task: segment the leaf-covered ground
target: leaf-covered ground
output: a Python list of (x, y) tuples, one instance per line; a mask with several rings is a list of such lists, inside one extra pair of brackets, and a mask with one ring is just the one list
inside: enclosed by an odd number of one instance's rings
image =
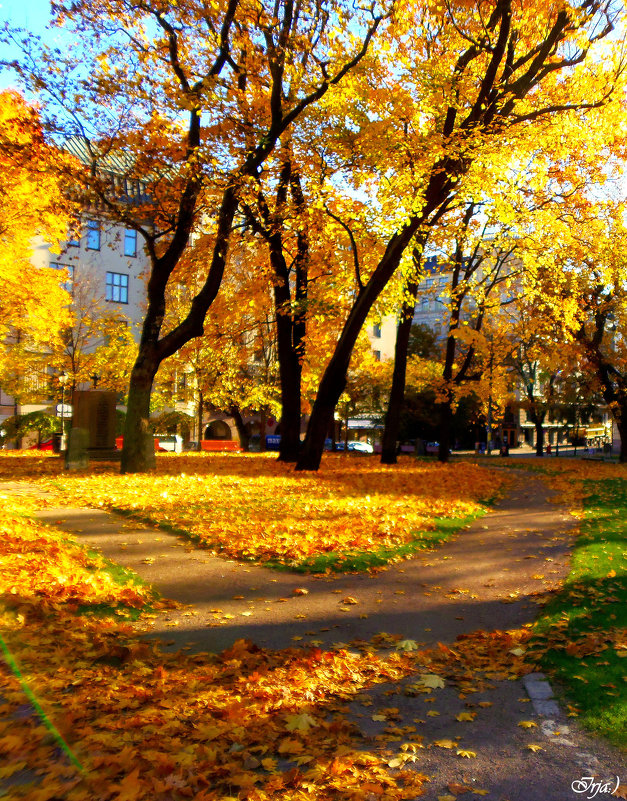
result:
[[(119, 475), (115, 468), (99, 466), (98, 474), (60, 474), (54, 483), (66, 501), (124, 512), (188, 535), (212, 552), (233, 558), (323, 571), (367, 568), (409, 556), (416, 550), (448, 536), (451, 531), (484, 512), (486, 503), (494, 499), (506, 484), (505, 475), (470, 464), (442, 465), (420, 462), (408, 457), (394, 468), (383, 466), (374, 458), (349, 458), (327, 455), (318, 474), (295, 473), (293, 467), (277, 462), (274, 457), (257, 455), (193, 455), (165, 455), (157, 460), (157, 472), (146, 475)], [(31, 474), (26, 457), (0, 458), (0, 475), (17, 465), (11, 476), (55, 475), (49, 460), (33, 457)]]
[[(357, 801), (416, 798), (426, 779), (417, 762), (423, 739), (419, 731), (394, 732), (375, 750), (365, 748), (346, 713), (348, 703), (370, 685), (410, 678), (408, 694), (431, 694), (452, 680), (466, 693), (480, 689), (485, 679), (519, 676), (532, 668), (522, 659), (528, 632), (483, 634), (465, 638), (454, 651), (444, 647), (431, 652), (417, 650), (416, 643), (383, 633), (372, 642), (328, 650), (317, 648), (268, 651), (242, 640), (220, 655), (168, 653), (141, 639), (121, 619), (129, 606), (149, 615), (156, 599), (129, 578), (115, 580), (105, 565), (84, 552), (67, 534), (31, 520), (5, 496), (5, 532), (0, 544), (0, 631), (8, 659), (0, 672), (0, 782), (16, 782), (9, 797), (40, 801), (132, 801), (136, 799), (214, 801), (232, 799), (346, 799)], [(474, 753), (461, 747), (456, 750), (459, 759), (472, 759)], [(28, 708), (28, 697), (35, 699), (40, 712)], [(26, 786), (27, 769), (39, 774)], [(435, 747), (457, 748), (456, 744), (433, 743)]]
[[(175, 655), (137, 637), (124, 618), (137, 615), (149, 621), (159, 600), (129, 575), (79, 547), (66, 532), (45, 527), (26, 516), (31, 505), (27, 497), (18, 505), (9, 497), (2, 498), (5, 525), (0, 543), (0, 631), (9, 656), (0, 671), (0, 788), (16, 782), (8, 798), (32, 801), (130, 801), (137, 800), (271, 801), (313, 798), (364, 801), (412, 799), (419, 795), (427, 778), (421, 768), (423, 748), (443, 749), (462, 764), (476, 757), (474, 746), (449, 736), (426, 742), (420, 724), (400, 725), (393, 705), (373, 711), (372, 720), (385, 727), (374, 743), (361, 740), (348, 707), (374, 685), (384, 684), (428, 700), (450, 686), (469, 701), (490, 682), (515, 678), (537, 669), (539, 659), (551, 670), (557, 655), (576, 659), (578, 682), (594, 682), (596, 709), (608, 709), (607, 721), (620, 721), (626, 707), (624, 672), (608, 680), (606, 669), (622, 668), (625, 625), (618, 613), (625, 579), (624, 519), (617, 493), (626, 487), (623, 469), (598, 465), (566, 465), (546, 460), (551, 480), (573, 506), (582, 509), (587, 492), (596, 491), (590, 507), (597, 509), (598, 532), (581, 533), (601, 551), (583, 551), (579, 569), (575, 552), (573, 580), (547, 611), (543, 630), (479, 631), (464, 636), (453, 646), (421, 651), (417, 642), (388, 634), (327, 649), (312, 647), (270, 651), (241, 640), (222, 654)], [(321, 478), (328, 492), (335, 486), (341, 503), (359, 492), (372, 493), (382, 474), (365, 462), (346, 462), (347, 476), (332, 463)], [(99, 475), (62, 477), (69, 493), (101, 490), (107, 502), (123, 483), (109, 468), (99, 465)], [(407, 496), (441, 512), (425, 483), (439, 478), (437, 466), (424, 474), (402, 465), (401, 483)], [(459, 475), (459, 503), (470, 503), (478, 488), (467, 488), (475, 472), (459, 465), (439, 473), (441, 496), (455, 497), (455, 474)], [(241, 459), (216, 471), (216, 484), (254, 493), (255, 482), (247, 459)], [(38, 475), (57, 475), (58, 461), (14, 458), (0, 461), (10, 478)], [(284, 469), (264, 466), (266, 492), (293, 488)], [(465, 726), (486, 712), (483, 702), (468, 703), (455, 719)], [(161, 487), (176, 461), (164, 458), (154, 482)], [(455, 781), (448, 787), (452, 797), (471, 791)], [(584, 706), (574, 701), (572, 711), (592, 720)], [(487, 476), (494, 490), (493, 471), (477, 472), (477, 479)], [(209, 482), (208, 474), (192, 479), (200, 487)], [(543, 750), (542, 744), (530, 743), (529, 753)], [(608, 469), (614, 482), (599, 483)], [(533, 733), (534, 720), (519, 721)], [(164, 497), (170, 516), (176, 508)], [(571, 614), (584, 606), (591, 614)], [(591, 563), (603, 574), (590, 574)], [(411, 494), (410, 475), (418, 485)]]

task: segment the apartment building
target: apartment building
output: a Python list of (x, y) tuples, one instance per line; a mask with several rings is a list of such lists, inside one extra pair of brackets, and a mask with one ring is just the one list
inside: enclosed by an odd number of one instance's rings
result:
[[(40, 238), (34, 239), (32, 261), (36, 268), (50, 267), (63, 272), (63, 284), (70, 294), (76, 316), (87, 315), (115, 315), (136, 334), (143, 318), (145, 305), (145, 277), (147, 273), (147, 261), (138, 233), (134, 230), (109, 221), (100, 214), (87, 212), (83, 216), (77, 229), (62, 246), (58, 254), (53, 252), (48, 244)], [(53, 370), (44, 363), (39, 371), (24, 376), (27, 390), (24, 394), (25, 402), (12, 396), (0, 386), (0, 421), (14, 415), (44, 410), (54, 412)]]

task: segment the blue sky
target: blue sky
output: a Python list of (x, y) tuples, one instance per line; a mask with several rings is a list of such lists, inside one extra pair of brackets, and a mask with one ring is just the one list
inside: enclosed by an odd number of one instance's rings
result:
[[(1, 0), (0, 5), (0, 23), (9, 22), (12, 27), (18, 27), (40, 35), (44, 35), (46, 26), (50, 18), (50, 0)], [(0, 73), (0, 89), (7, 88), (15, 85), (13, 77), (5, 70)], [(15, 57), (18, 52), (0, 43), (0, 56), (4, 59)], [(55, 34), (50, 39), (48, 34), (48, 41), (54, 40)]]

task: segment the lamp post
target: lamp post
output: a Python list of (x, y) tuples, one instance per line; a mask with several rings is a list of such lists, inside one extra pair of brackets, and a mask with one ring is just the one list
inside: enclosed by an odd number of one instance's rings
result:
[(61, 414), (62, 434), (61, 438), (60, 449), (62, 452), (66, 450), (65, 433), (65, 389), (69, 376), (64, 372), (62, 372), (58, 379), (61, 386), (62, 393), (61, 402)]

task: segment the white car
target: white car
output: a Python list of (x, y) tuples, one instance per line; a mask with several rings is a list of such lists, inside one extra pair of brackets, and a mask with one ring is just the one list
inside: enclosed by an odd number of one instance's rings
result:
[(373, 454), (374, 450), (373, 446), (366, 442), (358, 441), (352, 441), (348, 443), (348, 450), (366, 454)]

